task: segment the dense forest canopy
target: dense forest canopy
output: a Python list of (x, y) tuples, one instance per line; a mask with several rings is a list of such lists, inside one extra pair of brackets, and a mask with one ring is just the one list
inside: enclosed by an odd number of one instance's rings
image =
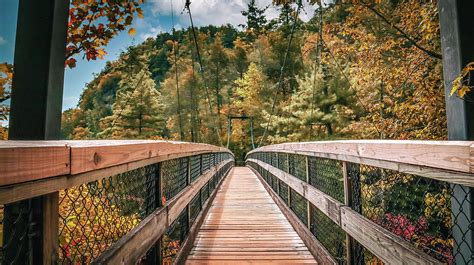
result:
[[(269, 21), (265, 16), (265, 9), (260, 8), (251, 0), (241, 14), (246, 17), (246, 23), (238, 28), (228, 25), (181, 29), (159, 35), (129, 48), (115, 61), (110, 62), (85, 88), (77, 108), (63, 112), (62, 136), (67, 139), (166, 139), (225, 144), (228, 136), (227, 116), (248, 116), (254, 119), (253, 130), (257, 144), (344, 138), (411, 139), (445, 139), (447, 135), (440, 49), (437, 1), (383, 0), (368, 4), (363, 1), (337, 1), (317, 9), (312, 19), (304, 23), (297, 15), (306, 11), (289, 1), (278, 1), (280, 15)], [(249, 120), (233, 120), (229, 147), (240, 156), (251, 148)]]

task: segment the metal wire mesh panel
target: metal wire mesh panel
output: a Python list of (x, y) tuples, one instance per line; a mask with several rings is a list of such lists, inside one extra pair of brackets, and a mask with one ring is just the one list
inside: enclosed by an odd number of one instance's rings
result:
[(175, 260), (176, 256), (180, 249), (184, 240), (185, 240), (188, 233), (188, 226), (189, 226), (187, 213), (187, 209), (184, 209), (177, 218), (170, 226), (162, 237), (162, 250), (161, 248), (162, 254), (162, 264), (172, 264)]
[(196, 180), (201, 174), (201, 156), (199, 155), (195, 156), (193, 156), (190, 158), (190, 162), (191, 180), (192, 182)]
[[(474, 223), (470, 220), (473, 220), (472, 215), (469, 210), (473, 202), (473, 192), (471, 188), (460, 185), (450, 185), (449, 193), (450, 195), (452, 218), (453, 218), (452, 223), (453, 249), (453, 259), (456, 264), (472, 264), (474, 259), (473, 255), (469, 255), (474, 251), (471, 248), (472, 244), (468, 240), (468, 236), (474, 232)], [(439, 200), (439, 196), (434, 198), (435, 200)]]
[(180, 158), (178, 159), (169, 160), (161, 163), (161, 172), (163, 199), (162, 197), (163, 202), (167, 201), (172, 198), (185, 188), (187, 184), (188, 162), (188, 158)]
[(342, 166), (340, 162), (336, 160), (320, 158), (312, 157), (308, 157), (309, 169), (309, 183), (313, 186), (318, 189), (341, 202), (344, 202), (344, 182), (343, 175)]
[(155, 188), (157, 167), (152, 165), (121, 174), (60, 191), (59, 212), (59, 255), (60, 263), (67, 264), (89, 263), (100, 254), (134, 227), (155, 208)]
[(288, 155), (284, 153), (278, 153), (278, 164), (277, 168), (278, 168), (283, 171), (287, 173), (289, 173), (288, 162)]
[(290, 154), (289, 157), (289, 174), (290, 174), (305, 182), (307, 181), (306, 162), (306, 157), (302, 155)]
[(189, 204), (189, 214), (190, 212), (189, 220), (190, 224), (193, 224), (196, 218), (201, 210), (201, 197), (200, 193), (197, 193), (194, 197)]
[(270, 161), (272, 166), (277, 167), (278, 167), (278, 154), (276, 153), (270, 153)]
[[(5, 205), (1, 205), (1, 229), (2, 235), (0, 235), (1, 240), (0, 257), (0, 264), (4, 264), (5, 260), (12, 264), (23, 264), (28, 261), (27, 257), (21, 257), (16, 254), (19, 253), (31, 253), (29, 249), (25, 250), (24, 248), (27, 247), (27, 244), (18, 244), (16, 243), (26, 240), (30, 241), (33, 240), (30, 230), (36, 224), (29, 220), (29, 216), (32, 211), (34, 206), (27, 200), (25, 200), (15, 204), (20, 207), (13, 207), (12, 212), (8, 215), (12, 217), (7, 218), (5, 214)], [(5, 234), (10, 229), (10, 234)]]
[(452, 187), (447, 183), (412, 175), (365, 165), (350, 164), (348, 173), (352, 181), (354, 209), (366, 217), (399, 237), (412, 243), (424, 252), (443, 262), (451, 264), (454, 260), (454, 254), (453, 250), (454, 244), (452, 233), (454, 223), (451, 208)]
[(282, 181), (280, 179), (278, 184), (279, 186), (279, 195), (285, 203), (286, 204), (288, 204), (288, 185)]
[(202, 157), (202, 172), (206, 171), (206, 170), (210, 169), (210, 154), (203, 154)]
[(206, 183), (201, 189), (201, 201), (203, 205), (207, 200), (209, 197), (209, 183)]
[(311, 220), (310, 229), (313, 234), (317, 239), (328, 251), (338, 264), (347, 264), (346, 255), (346, 233), (337, 225), (314, 205), (310, 204)]
[(289, 193), (290, 199), (290, 208), (303, 223), (307, 226), (308, 226), (308, 216), (307, 199), (302, 196), (292, 189), (290, 187), (290, 195)]

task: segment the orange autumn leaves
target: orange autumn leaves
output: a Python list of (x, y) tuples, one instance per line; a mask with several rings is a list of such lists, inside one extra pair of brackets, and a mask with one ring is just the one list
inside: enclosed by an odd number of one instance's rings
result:
[[(85, 59), (90, 60), (102, 59), (107, 54), (104, 48), (109, 42), (113, 38), (120, 32), (125, 30), (132, 25), (135, 16), (143, 18), (143, 10), (139, 7), (143, 2), (142, 0), (124, 1), (114, 1), (72, 0), (69, 15), (68, 32), (65, 65), (70, 68), (75, 68), (77, 60), (75, 56), (81, 54)], [(135, 35), (136, 31), (133, 27), (128, 30), (129, 35)]]

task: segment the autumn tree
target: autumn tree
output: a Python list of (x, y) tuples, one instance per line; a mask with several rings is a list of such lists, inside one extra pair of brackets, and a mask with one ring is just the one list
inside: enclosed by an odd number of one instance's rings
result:
[(136, 75), (132, 75), (125, 73), (119, 84), (119, 89), (116, 96), (117, 98), (113, 106), (113, 114), (101, 120), (103, 130), (99, 135), (104, 137), (121, 138), (146, 138), (163, 136), (165, 132), (164, 118), (162, 117), (163, 111), (163, 105), (161, 95), (156, 88), (156, 86), (147, 67), (142, 64)]
[(10, 99), (11, 95), (11, 89), (13, 73), (13, 66), (10, 64), (4, 63), (0, 65), (0, 140), (6, 140), (8, 137), (7, 128), (4, 127), (2, 123), (6, 122), (8, 120), (9, 110), (9, 105), (5, 103)]
[(269, 7), (259, 8), (257, 5), (255, 0), (250, 0), (247, 6), (247, 10), (241, 11), (241, 13), (246, 19), (246, 25), (239, 25), (247, 31), (247, 35), (250, 40), (252, 40), (260, 35), (265, 27), (267, 23), (267, 19), (266, 18), (265, 13), (268, 8)]

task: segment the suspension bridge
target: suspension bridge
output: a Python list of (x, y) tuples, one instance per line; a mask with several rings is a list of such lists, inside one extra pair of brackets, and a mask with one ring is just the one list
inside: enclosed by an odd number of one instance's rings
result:
[[(410, 141), (368, 140), (311, 142), (265, 145), (273, 111), (264, 133), (255, 148), (247, 154), (243, 165), (237, 166), (233, 153), (227, 148), (205, 144), (167, 141), (59, 141), (64, 71), (69, 1), (22, 1), (20, 3), (15, 56), (14, 92), (12, 98), (9, 133), (10, 141), (0, 142), (0, 206), (2, 210), (0, 264), (299, 264), (474, 264), (473, 197), (474, 177), (473, 102), (449, 96), (453, 80), (460, 74), (463, 66), (474, 60), (472, 49), (473, 28), (471, 24), (473, 4), (467, 1), (439, 1), (444, 78), (446, 82), (446, 95), (449, 141)], [(232, 133), (232, 118), (245, 119), (249, 117), (229, 116), (228, 135)], [(277, 85), (281, 85), (285, 67), (284, 62)], [(195, 51), (199, 55), (199, 47), (194, 33)], [(279, 94), (275, 93), (272, 105), (273, 110)], [(205, 70), (199, 57), (200, 73)], [(192, 21), (191, 11), (187, 0), (187, 10)], [(253, 122), (250, 117), (250, 131), (253, 132)], [(208, 99), (209, 111), (214, 109)], [(296, 28), (293, 23), (290, 36)]]

